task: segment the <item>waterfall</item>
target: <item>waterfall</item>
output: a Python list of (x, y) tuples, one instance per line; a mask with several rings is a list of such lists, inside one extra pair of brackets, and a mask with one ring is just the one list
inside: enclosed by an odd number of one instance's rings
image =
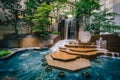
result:
[(74, 19), (65, 19), (65, 39), (73, 39), (74, 38), (75, 28), (75, 21), (72, 20)]
[(111, 54), (112, 56), (110, 57), (115, 58), (115, 53), (112, 52)]
[(113, 52), (111, 53), (113, 58), (118, 57), (120, 57), (120, 54), (115, 52)]
[(68, 30), (69, 24), (71, 20), (72, 19), (66, 19), (65, 22), (65, 39), (68, 39)]
[(108, 57), (113, 58), (120, 59), (120, 53), (116, 52), (105, 52), (103, 56), (101, 57)]

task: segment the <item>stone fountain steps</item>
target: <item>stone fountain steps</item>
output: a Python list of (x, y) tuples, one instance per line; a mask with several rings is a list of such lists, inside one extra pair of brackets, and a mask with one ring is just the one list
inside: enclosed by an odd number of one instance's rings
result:
[[(91, 63), (90, 65), (90, 60), (96, 58), (98, 56), (103, 54), (104, 50), (98, 50), (94, 45), (94, 47), (90, 45), (84, 44), (86, 45), (81, 45), (84, 46), (85, 47), (76, 47), (76, 46), (75, 44), (70, 44), (66, 46), (66, 45), (65, 43), (65, 47), (59, 47), (59, 50), (57, 50), (50, 54), (46, 56), (46, 59), (48, 63), (48, 65), (59, 68), (68, 70), (73, 71), (79, 70), (82, 69), (89, 67), (90, 67)], [(80, 45), (81, 44), (78, 44), (76, 45)], [(72, 47), (70, 46), (72, 45)]]
[(85, 45), (73, 44), (66, 44), (65, 47), (72, 48), (96, 48), (98, 46), (94, 45)]
[(90, 61), (88, 59), (80, 58), (70, 61), (66, 62), (65, 61), (55, 60), (49, 55), (48, 56), (47, 54), (46, 59), (48, 63), (48, 65), (58, 68), (72, 71), (76, 71), (82, 69), (87, 68), (91, 66)]
[(71, 61), (76, 59), (76, 58), (80, 56), (76, 55), (73, 55), (65, 53), (67, 52), (56, 51), (50, 54), (50, 56), (55, 60), (67, 61)]
[(95, 49), (89, 48), (65, 48), (67, 49), (63, 48), (65, 49), (61, 48), (60, 49), (61, 52), (65, 52), (72, 55), (77, 55), (82, 58), (91, 59), (89, 60), (94, 59), (98, 56), (103, 55), (104, 55), (104, 50), (98, 50), (94, 48)]
[(97, 51), (97, 49), (95, 48), (72, 48), (69, 50), (76, 52), (90, 52)]

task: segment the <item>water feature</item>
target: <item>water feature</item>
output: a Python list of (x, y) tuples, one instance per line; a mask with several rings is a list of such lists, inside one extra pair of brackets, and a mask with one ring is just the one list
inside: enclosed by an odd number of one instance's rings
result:
[(65, 19), (65, 39), (74, 39), (75, 35), (75, 21), (72, 19)]
[(107, 52), (102, 56), (104, 57), (108, 57), (118, 59), (120, 59), (120, 53), (114, 52)]
[[(11, 80), (119, 80), (120, 74), (120, 59), (118, 58), (107, 57), (103, 57), (101, 56), (96, 59), (92, 61), (91, 62), (91, 66), (92, 67), (88, 68), (74, 72), (72, 72), (51, 67), (48, 66), (45, 59), (44, 60), (45, 55), (51, 53), (51, 50), (24, 50), (26, 51), (18, 52), (8, 59), (4, 60), (0, 60), (0, 80), (5, 80), (7, 78), (11, 78)], [(58, 48), (56, 47), (62, 46), (69, 41), (67, 40), (61, 40), (63, 41), (59, 41), (54, 47), (55, 49), (54, 50)], [(52, 50), (53, 48), (53, 47), (51, 48)], [(62, 43), (64, 44), (61, 44)]]

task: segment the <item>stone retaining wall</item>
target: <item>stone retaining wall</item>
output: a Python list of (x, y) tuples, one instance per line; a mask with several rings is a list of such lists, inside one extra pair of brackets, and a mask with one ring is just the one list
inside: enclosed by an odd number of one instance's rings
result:
[(107, 45), (106, 48), (110, 51), (116, 52), (120, 52), (120, 48), (119, 50), (120, 46), (120, 36), (112, 34), (106, 34), (102, 35), (96, 35), (92, 36), (91, 41), (92, 42), (96, 42), (97, 39), (98, 41), (100, 37), (102, 37), (104, 41), (105, 39), (107, 41)]

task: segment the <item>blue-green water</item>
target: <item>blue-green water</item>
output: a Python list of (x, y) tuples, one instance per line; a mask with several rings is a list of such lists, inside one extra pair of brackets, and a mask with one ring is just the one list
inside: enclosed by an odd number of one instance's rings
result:
[[(67, 70), (62, 70), (54, 68), (53, 67), (51, 71), (46, 71), (46, 67), (48, 67), (47, 65), (43, 65), (43, 62), (47, 62), (43, 60), (42, 60), (46, 54), (49, 54), (50, 50), (42, 50), (38, 51), (34, 50), (28, 50), (26, 51), (17, 53), (8, 59), (6, 60), (1, 60), (0, 63), (0, 80), (5, 80), (5, 78), (12, 78), (11, 80), (43, 80), (120, 80), (120, 59), (111, 58), (99, 57), (91, 62), (91, 67), (81, 70), (75, 72), (65, 71)], [(58, 75), (59, 72), (64, 72), (65, 74), (65, 76), (61, 78)], [(87, 77), (83, 76), (83, 72), (86, 72), (90, 75)]]

